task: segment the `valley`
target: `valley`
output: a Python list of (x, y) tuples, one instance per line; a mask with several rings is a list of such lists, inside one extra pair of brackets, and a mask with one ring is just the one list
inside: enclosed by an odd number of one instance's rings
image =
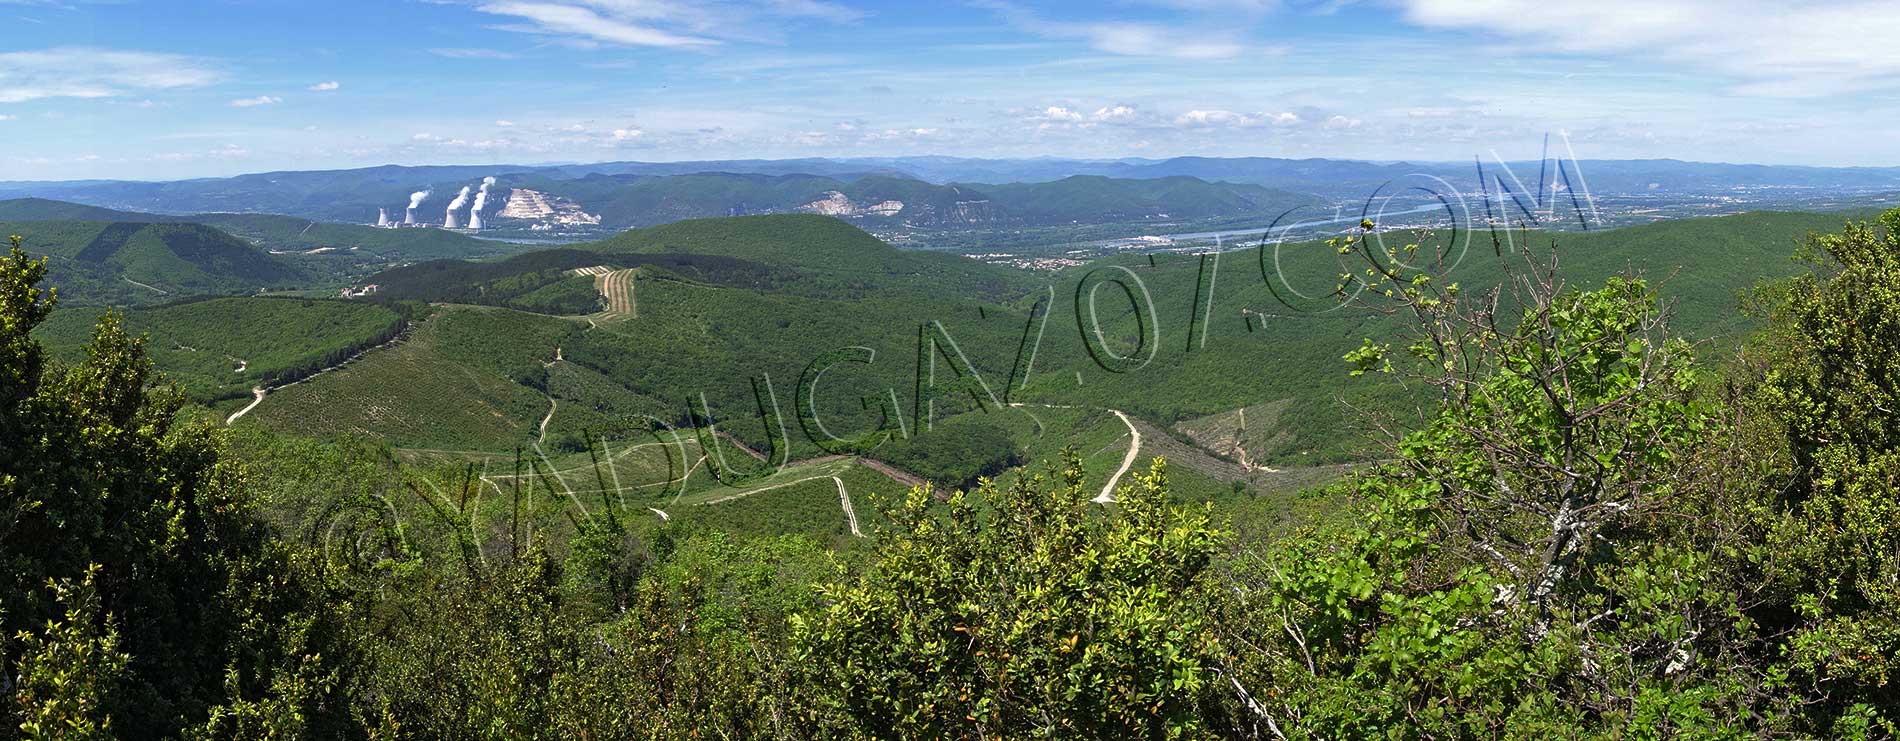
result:
[[(453, 459), (489, 466), (524, 450), (552, 462), (554, 490), (623, 497), (644, 487), (676, 491), (671, 500), (641, 499), (642, 506), (694, 520), (701, 510), (670, 507), (728, 505), (750, 510), (828, 489), (833, 508), (843, 520), (858, 518), (868, 495), (889, 498), (912, 482), (933, 479), (943, 490), (971, 485), (979, 474), (1007, 479), (1055, 459), (1063, 446), (1081, 452), (1098, 502), (1137, 468), (1164, 452), (1176, 465), (1176, 495), (1226, 500), (1237, 494), (1269, 499), (1337, 478), (1378, 455), (1360, 435), (1369, 420), (1349, 410), (1403, 399), (1388, 385), (1344, 379), (1340, 360), (1356, 334), (1387, 320), (1360, 311), (1286, 301), (1287, 291), (1336, 269), (1319, 244), (1298, 242), (1279, 247), (1280, 274), (1263, 277), (1258, 248), (1196, 254), (1116, 254), (1047, 274), (978, 262), (945, 253), (897, 250), (834, 217), (785, 215), (695, 220), (505, 258), (424, 261), (351, 280), (377, 287), (353, 301), (247, 298), (182, 301), (126, 315), (131, 328), (151, 335), (158, 366), (234, 427), (254, 427), (274, 435), (362, 438), (439, 466)], [(1800, 234), (1840, 222), (1836, 215), (1754, 214), (1588, 233), (1509, 233), (1509, 244), (1561, 243), (1566, 269), (1582, 281), (1630, 269), (1673, 276), (1664, 293), (1680, 306), (1677, 325), (1700, 336), (1731, 336), (1746, 329), (1721, 306), (1738, 300), (1729, 288), (1790, 273), (1783, 246)], [(705, 410), (748, 452), (783, 447), (786, 462), (761, 485), (729, 486), (707, 466), (695, 432)], [(1076, 331), (1078, 281), (1107, 268), (1138, 282), (1138, 302), (1095, 315), (1102, 343), (1092, 348)], [(684, 472), (670, 482), (574, 487), (580, 454), (619, 449), (605, 464), (611, 478), (645, 481), (668, 464)], [(56, 351), (72, 356), (97, 311), (66, 310), (40, 334)], [(257, 338), (189, 333), (240, 307), (254, 316), (237, 325), (265, 333)], [(1462, 279), (1479, 286), (1497, 274), (1495, 265), (1467, 244)], [(636, 441), (658, 424), (693, 442), (674, 454)], [(1147, 353), (1139, 370), (1108, 371), (1092, 353)], [(335, 335), (335, 340), (311, 340), (291, 329), (296, 321)], [(865, 348), (858, 362), (822, 361), (844, 348)], [(333, 349), (286, 357), (266, 344)], [(888, 439), (863, 449), (825, 435)], [(791, 433), (759, 425), (761, 407)], [(851, 516), (842, 515), (847, 493), (862, 488)], [(917, 393), (931, 394), (928, 416), (919, 416)], [(362, 313), (365, 325), (347, 330), (343, 318)], [(747, 502), (757, 491), (790, 492)]]

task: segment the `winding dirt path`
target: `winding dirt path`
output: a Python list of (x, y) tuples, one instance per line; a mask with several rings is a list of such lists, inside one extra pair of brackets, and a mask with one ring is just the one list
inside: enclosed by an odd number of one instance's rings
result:
[[(1119, 468), (1108, 480), (1101, 493), (1090, 501), (1105, 504), (1114, 502), (1114, 491), (1120, 479), (1133, 465), (1139, 454), (1141, 443), (1141, 434), (1128, 416), (1120, 410), (1107, 409), (1126, 425), (1131, 436), (1131, 444)], [(1037, 404), (1031, 405), (1019, 402), (1010, 403), (1011, 407), (1035, 406), (1045, 408), (1071, 409), (1080, 407), (1064, 405)], [(1042, 425), (1038, 419), (1038, 426)]]
[(266, 388), (260, 387), (253, 387), (254, 400), (248, 405), (230, 415), (227, 419), (225, 423), (227, 427), (258, 406), (265, 399), (267, 392)]
[(1109, 479), (1101, 493), (1091, 501), (1104, 504), (1114, 502), (1114, 490), (1120, 479), (1133, 465), (1138, 456), (1141, 443), (1141, 434), (1126, 414), (1118, 410), (1109, 410), (1126, 425), (1131, 436), (1131, 444), (1119, 468)]
[(537, 445), (544, 444), (548, 425), (558, 409), (558, 401), (549, 394), (550, 409), (539, 424), (539, 431), (537, 441)]
[(162, 295), (169, 295), (169, 292), (151, 285), (136, 281), (129, 278), (123, 278), (126, 282), (138, 287), (144, 288), (158, 293)]

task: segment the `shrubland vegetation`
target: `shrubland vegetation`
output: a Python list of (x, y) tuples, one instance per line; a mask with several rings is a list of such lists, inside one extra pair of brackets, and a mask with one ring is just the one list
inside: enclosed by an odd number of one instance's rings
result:
[[(1747, 324), (1711, 309), (1760, 274), (1767, 248), (1637, 250), (1641, 234), (1723, 236), (1761, 222), (1714, 220), (1564, 239), (1561, 270), (1542, 238), (1482, 246), (1481, 260), (1448, 270), (1429, 236), (1363, 232), (1322, 245), (1299, 277), (1321, 281), (1310, 316), (1214, 330), (1257, 341), (1283, 363), (1166, 336), (1145, 382), (1101, 369), (1084, 349), (1052, 347), (1019, 389), (1010, 358), (974, 348), (1015, 347), (1033, 314), (1020, 276), (900, 253), (771, 254), (771, 230), (834, 229), (824, 220), (741, 220), (743, 240), (697, 241), (704, 222), (638, 232), (596, 249), (611, 255), (728, 253), (801, 276), (782, 291), (724, 286), (661, 269), (638, 283), (642, 322), (606, 325), (490, 307), (424, 308), (414, 336), (379, 357), (288, 389), (229, 434), (192, 422), (116, 314), (103, 315), (84, 355), (52, 361), (33, 338), (52, 310), (41, 265), (16, 249), (0, 269), (0, 605), (8, 735), (370, 738), (673, 737), (873, 738), (1890, 737), (1900, 733), (1900, 503), (1900, 352), (1900, 210), (1808, 240), (1806, 271), (1747, 291)], [(947, 331), (972, 350), (972, 367), (1047, 406), (942, 408), (935, 429), (870, 451), (948, 487), (902, 489), (846, 458), (817, 459), (745, 487), (675, 489), (675, 472), (706, 455), (680, 400), (724, 369), (712, 409), (749, 442), (764, 438), (745, 379), (771, 373), (788, 405), (807, 359), (791, 347), (848, 342), (850, 327), (895, 325), (850, 388), (879, 389), (915, 370), (917, 318), (957, 317)], [(1280, 366), (1347, 385), (1377, 443), (1351, 448), (1338, 428), (1275, 446), (1370, 462), (1343, 481), (1274, 503), (1221, 495), (1202, 474), (1158, 460), (1123, 477), (1114, 504), (1095, 505), (1097, 468), (1120, 458), (1121, 407), (1151, 432), (1175, 422), (1216, 437), (1240, 426), (1210, 416), (1240, 407), (1312, 421), (1320, 408)], [(1197, 263), (1150, 283), (1163, 325), (1194, 308)], [(854, 432), (876, 427), (883, 410), (842, 392), (816, 405)], [(682, 428), (678, 438), (626, 426), (611, 449), (589, 435), (603, 421), (646, 415)], [(1104, 315), (1103, 339), (1124, 356), (1137, 348), (1139, 311)], [(493, 450), (531, 449), (508, 463), (398, 447)], [(682, 457), (659, 467), (624, 445), (637, 438)], [(848, 489), (866, 538), (853, 537), (836, 507)], [(1050, 321), (1074, 323), (1075, 306), (1059, 290)], [(977, 312), (950, 297), (966, 289), (993, 302)], [(1204, 452), (1158, 440), (1172, 462)]]

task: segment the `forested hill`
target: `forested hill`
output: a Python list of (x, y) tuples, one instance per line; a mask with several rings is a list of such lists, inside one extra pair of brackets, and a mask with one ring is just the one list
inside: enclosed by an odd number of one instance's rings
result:
[(900, 291), (931, 295), (945, 300), (996, 301), (1018, 298), (1035, 284), (1032, 276), (1012, 268), (990, 265), (953, 254), (898, 249), (837, 218), (814, 215), (767, 215), (693, 220), (628, 231), (607, 240), (578, 247), (610, 253), (674, 254), (683, 253), (732, 257), (792, 269), (810, 277), (810, 284), (788, 288), (814, 297), (839, 298), (868, 295), (878, 291)]
[(59, 221), (66, 220), (135, 223), (153, 223), (185, 220), (177, 217), (118, 210), (68, 202), (38, 198), (0, 200), (0, 221)]
[[(1348, 409), (1404, 402), (1376, 379), (1342, 379), (1339, 358), (1356, 347), (1355, 333), (1398, 329), (1392, 318), (1337, 306), (1331, 297), (1343, 259), (1323, 242), (1284, 245), (1272, 283), (1261, 276), (1261, 257), (1249, 249), (1222, 254), (1217, 269), (1195, 255), (1123, 255), (1059, 274), (1036, 274), (941, 253), (898, 250), (839, 220), (819, 216), (775, 215), (689, 221), (627, 232), (604, 241), (491, 262), (435, 261), (392, 270), (371, 278), (385, 287), (375, 300), (478, 304), (570, 318), (532, 331), (569, 333), (542, 348), (612, 379), (642, 398), (676, 400), (697, 393), (716, 375), (710, 395), (714, 408), (732, 416), (751, 415), (753, 401), (738, 378), (796, 379), (817, 356), (842, 347), (873, 347), (878, 361), (861, 372), (861, 386), (912, 393), (919, 327), (940, 323), (995, 392), (1013, 384), (1012, 400), (1093, 409), (1118, 409), (1159, 428), (1193, 436), (1251, 418), (1255, 429), (1230, 441), (1202, 441), (1260, 465), (1299, 466), (1348, 462), (1372, 454)], [(1737, 311), (1744, 290), (1802, 269), (1789, 255), (1802, 235), (1839, 228), (1843, 214), (1755, 213), (1586, 233), (1502, 233), (1497, 247), (1488, 233), (1471, 234), (1451, 263), (1455, 279), (1474, 291), (1496, 284), (1531, 251), (1540, 261), (1555, 244), (1568, 279), (1582, 285), (1623, 273), (1652, 275), (1679, 331), (1704, 339), (1732, 342), (1758, 325)], [(1076, 311), (1078, 285), (1087, 276), (1137, 276), (1151, 324), (1112, 283), (1097, 291), (1102, 336), (1114, 353), (1154, 353), (1138, 372), (1109, 372), (1086, 343)], [(595, 324), (610, 307), (606, 279), (588, 270), (621, 274), (634, 318)], [(540, 348), (541, 336), (504, 337), (510, 325), (491, 320), (495, 328), (480, 341)], [(853, 420), (863, 413), (853, 395), (820, 402)], [(733, 429), (751, 443), (765, 443), (755, 425)], [(1024, 346), (1025, 327), (1036, 331), (1033, 363)], [(1379, 232), (1394, 248), (1414, 235)], [(466, 446), (506, 445), (507, 437), (491, 436)], [(378, 429), (373, 419), (348, 422), (355, 429)], [(276, 420), (267, 401), (261, 420)]]
[(51, 278), (61, 285), (63, 295), (77, 303), (106, 304), (136, 304), (168, 301), (191, 295), (252, 293), (259, 290), (295, 286), (309, 277), (306, 272), (223, 231), (202, 224), (78, 221), (0, 222), (0, 233), (24, 235), (29, 252), (50, 257)]

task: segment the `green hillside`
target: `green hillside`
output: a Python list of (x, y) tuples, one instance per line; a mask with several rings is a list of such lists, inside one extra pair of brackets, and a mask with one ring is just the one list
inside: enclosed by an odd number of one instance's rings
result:
[(1079, 175), (1048, 183), (972, 186), (991, 199), (1015, 219), (1029, 225), (1092, 224), (1121, 221), (1201, 219), (1280, 212), (1301, 205), (1319, 203), (1314, 199), (1258, 186), (1210, 182), (1189, 176), (1138, 180)]
[[(1369, 456), (1360, 408), (1411, 402), (1376, 378), (1347, 379), (1341, 357), (1368, 334), (1398, 331), (1393, 319), (1328, 299), (1341, 259), (1321, 243), (1286, 245), (1279, 264), (1289, 283), (1270, 291), (1255, 250), (1221, 254), (1210, 301), (1200, 297), (1204, 260), (1184, 255), (1126, 256), (1071, 270), (1039, 288), (1034, 276), (945, 254), (897, 250), (834, 218), (784, 215), (690, 221), (633, 231), (596, 244), (490, 262), (431, 262), (384, 273), (389, 299), (485, 304), (569, 318), (536, 317), (530, 323), (496, 321), (477, 340), (550, 360), (558, 344), (568, 365), (586, 369), (589, 377), (652, 403), (675, 423), (685, 423), (685, 400), (704, 392), (717, 416), (734, 419), (732, 431), (754, 445), (766, 444), (748, 379), (770, 377), (782, 405), (790, 406), (797, 381), (816, 358), (845, 347), (870, 347), (874, 362), (838, 364), (815, 404), (838, 430), (867, 431), (884, 416), (874, 398), (895, 392), (906, 423), (914, 415), (919, 327), (938, 322), (994, 393), (1022, 402), (1125, 412), (1142, 423), (1229, 462), (1272, 467), (1333, 465)], [(1749, 328), (1734, 312), (1741, 288), (1797, 270), (1789, 256), (1798, 235), (1838, 225), (1841, 215), (1760, 213), (1591, 233), (1503, 235), (1515, 248), (1560, 246), (1568, 279), (1585, 284), (1628, 269), (1655, 277), (1677, 310), (1677, 329), (1701, 337), (1724, 338)], [(1106, 371), (1085, 343), (1075, 313), (1078, 281), (1096, 269), (1136, 277), (1154, 309), (1152, 361), (1127, 373)], [(630, 283), (639, 315), (629, 321), (595, 322), (585, 316), (601, 306), (588, 281), (565, 271), (593, 265), (640, 268)], [(1103, 338), (1117, 355), (1146, 355), (1141, 326), (1125, 295), (1112, 283), (1097, 291)], [(508, 391), (512, 433), (480, 432), (454, 445), (492, 449), (517, 439), (546, 412), (540, 388)], [(1504, 265), (1486, 233), (1471, 240), (1453, 275), (1475, 290), (1497, 280)], [(943, 418), (976, 408), (966, 393), (938, 402)], [(490, 367), (482, 384), (502, 389), (514, 371)], [(1053, 294), (1046, 323), (1028, 321), (1031, 305)], [(1041, 337), (1031, 364), (1022, 350), (1026, 326)], [(415, 371), (393, 371), (378, 394), (405, 393), (396, 378)], [(795, 428), (792, 443), (801, 456), (820, 453)], [(967, 482), (971, 475), (944, 468), (949, 482)], [(1237, 410), (1251, 409), (1244, 432)], [(1293, 298), (1287, 284), (1314, 298)]]
[[(1405, 326), (1398, 319), (1352, 306), (1342, 307), (1329, 297), (1345, 262), (1323, 243), (1299, 243), (1268, 250), (1268, 267), (1286, 281), (1266, 282), (1258, 249), (1238, 249), (1221, 255), (1211, 301), (1200, 302), (1201, 258), (1176, 255), (1113, 258), (1065, 272), (1057, 283), (1050, 327), (1027, 398), (1093, 406), (1115, 405), (1165, 428), (1259, 404), (1278, 402), (1284, 430), (1268, 434), (1256, 427), (1246, 436), (1260, 445), (1249, 449), (1253, 463), (1275, 466), (1339, 462), (1368, 456), (1365, 410), (1413, 403), (1376, 378), (1347, 379), (1341, 357), (1367, 336), (1391, 335)], [(1472, 291), (1499, 281), (1507, 261), (1521, 270), (1527, 243), (1542, 260), (1554, 244), (1559, 251), (1563, 277), (1574, 285), (1589, 285), (1621, 272), (1639, 273), (1655, 281), (1674, 315), (1673, 331), (1700, 338), (1725, 341), (1753, 328), (1739, 313), (1741, 293), (1763, 280), (1795, 275), (1802, 267), (1792, 259), (1798, 239), (1811, 232), (1837, 230), (1848, 215), (1763, 212), (1584, 233), (1510, 233), (1501, 258), (1487, 233), (1473, 234), (1450, 276)], [(1107, 264), (1132, 270), (1152, 297), (1157, 323), (1154, 359), (1139, 370), (1119, 374), (1103, 370), (1083, 345), (1075, 314), (1075, 288), (1083, 276)], [(1112, 283), (1097, 293), (1108, 348), (1121, 355), (1134, 355), (1141, 334), (1130, 302)], [(1395, 248), (1417, 238), (1404, 232), (1380, 235)], [(1207, 310), (1205, 325), (1197, 321), (1197, 306)]]
[[(847, 347), (870, 348), (873, 361), (836, 363), (811, 405), (845, 438), (888, 424), (885, 409), (892, 394), (914, 439), (873, 454), (951, 486), (1053, 451), (1016, 433), (979, 451), (971, 428), (1019, 414), (975, 414), (978, 400), (960, 391), (936, 402), (935, 418), (960, 420), (941, 433), (914, 430), (919, 327), (936, 343), (938, 325), (995, 395), (1028, 404), (1094, 410), (1102, 434), (1126, 434), (1109, 410), (1120, 410), (1153, 432), (1148, 446), (1185, 445), (1212, 494), (1233, 481), (1270, 487), (1265, 467), (1314, 468), (1368, 457), (1362, 409), (1408, 403), (1396, 388), (1375, 378), (1347, 379), (1340, 358), (1366, 335), (1398, 330), (1392, 319), (1326, 300), (1340, 259), (1320, 243), (1289, 244), (1279, 251), (1287, 281), (1315, 298), (1283, 302), (1262, 277), (1257, 251), (1223, 253), (1210, 301), (1202, 301), (1203, 258), (1175, 255), (1127, 256), (1068, 271), (1039, 288), (1035, 276), (942, 253), (900, 251), (837, 219), (800, 214), (688, 221), (629, 232), (599, 243), (484, 262), (432, 261), (380, 273), (381, 300), (492, 306), (438, 309), (412, 340), (309, 383), (270, 395), (251, 419), (282, 431), (371, 435), (401, 447), (501, 452), (528, 441), (571, 449), (589, 434), (627, 434), (622, 418), (629, 409), (688, 427), (687, 401), (704, 395), (723, 428), (757, 448), (769, 445), (750, 380), (767, 378), (787, 415), (814, 360)], [(1796, 236), (1835, 225), (1840, 215), (1761, 213), (1592, 233), (1503, 235), (1516, 246), (1560, 244), (1568, 278), (1587, 283), (1626, 269), (1663, 277), (1663, 297), (1679, 306), (1677, 327), (1696, 336), (1722, 338), (1749, 328), (1734, 312), (1740, 287), (1796, 270), (1788, 256)], [(1075, 314), (1078, 281), (1097, 269), (1138, 277), (1156, 318), (1146, 329), (1154, 359), (1128, 372), (1107, 371), (1084, 342)], [(1142, 355), (1143, 323), (1113, 283), (1097, 291), (1103, 337), (1116, 355)], [(595, 277), (570, 273), (577, 268), (629, 269), (634, 318), (595, 321), (606, 303)], [(1474, 290), (1496, 280), (1502, 266), (1488, 234), (1474, 237), (1454, 274)], [(793, 417), (788, 417), (794, 458), (823, 455)], [(1030, 307), (1052, 295), (1045, 321), (1031, 322)], [(1040, 338), (1030, 363), (1023, 342), (1026, 327)], [(955, 378), (939, 352), (940, 383)], [(249, 387), (236, 381), (219, 386), (226, 395)]]
[[(221, 298), (126, 310), (122, 315), (127, 332), (147, 336), (147, 350), (160, 371), (179, 383), (192, 398), (202, 401), (248, 397), (255, 386), (271, 386), (299, 379), (362, 350), (393, 338), (404, 324), (395, 313), (378, 306), (357, 302), (276, 298)], [(71, 307), (56, 312), (35, 334), (58, 358), (74, 363), (84, 359), (83, 349), (104, 309)]]
[(211, 213), (182, 216), (136, 213), (43, 199), (0, 200), (0, 232), (23, 234), (33, 252), (73, 260), (55, 259), (51, 278), (69, 304), (130, 305), (172, 301), (185, 296), (249, 294), (262, 290), (292, 289), (320, 293), (364, 282), (362, 278), (395, 264), (444, 259), (482, 259), (521, 253), (529, 247), (433, 228), (383, 229), (360, 225), (323, 223), (300, 218), (267, 214)]
[(248, 294), (262, 290), (298, 286), (311, 278), (300, 267), (266, 253), (222, 231), (202, 224), (69, 221), (0, 222), (0, 232), (23, 235), (28, 252), (50, 257), (51, 282), (62, 290), (64, 299), (74, 304), (136, 304), (168, 301), (191, 295)]
[(106, 222), (150, 223), (177, 221), (182, 220), (175, 217), (139, 213), (40, 198), (0, 199), (0, 221), (83, 221)]
[(405, 261), (450, 258), (476, 258), (520, 252), (523, 248), (515, 244), (479, 239), (460, 233), (439, 229), (383, 229), (365, 225), (316, 222), (301, 218), (268, 214), (199, 214), (187, 218), (193, 221), (215, 226), (270, 250), (308, 252), (327, 249), (341, 255), (309, 254), (308, 258), (351, 259), (362, 263)]
[(989, 265), (954, 255), (897, 249), (837, 218), (813, 215), (770, 215), (686, 221), (629, 231), (606, 240), (581, 247), (611, 253), (688, 254), (732, 257), (798, 271), (805, 279), (785, 286), (784, 290), (810, 296), (838, 299), (867, 297), (879, 294), (920, 294), (965, 301), (1007, 300), (1019, 296), (1034, 284), (1030, 275), (1008, 268)]
[(339, 369), (273, 393), (241, 422), (283, 432), (321, 437), (362, 435), (402, 447), (502, 452), (536, 439), (539, 420), (549, 411), (549, 400), (538, 386), (560, 340), (576, 327), (569, 321), (498, 309), (462, 307), (445, 309), (420, 322), (402, 342)]

